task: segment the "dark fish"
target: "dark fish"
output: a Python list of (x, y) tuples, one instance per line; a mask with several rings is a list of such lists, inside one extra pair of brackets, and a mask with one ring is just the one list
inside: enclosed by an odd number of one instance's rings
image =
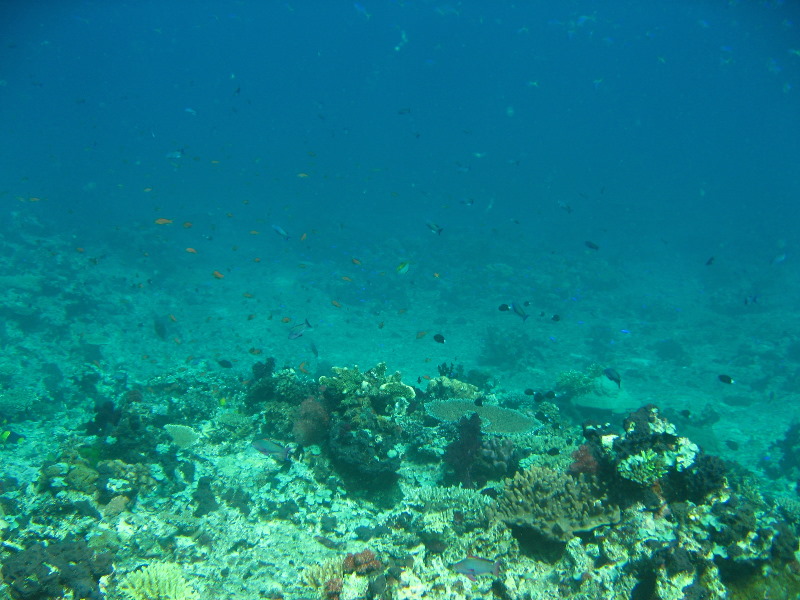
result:
[(511, 310), (511, 306), (509, 304), (503, 303), (498, 308), (498, 310), (502, 312), (509, 311)]
[(289, 334), (288, 339), (292, 340), (301, 337), (307, 329), (313, 329), (307, 318), (305, 321), (292, 327)]
[(314, 540), (327, 548), (332, 549), (337, 549), (343, 546), (343, 543), (334, 541), (326, 537), (317, 535), (318, 536), (314, 536)]
[(311, 351), (315, 358), (319, 358), (319, 353), (317, 348), (313, 342), (310, 342), (309, 345)]
[(529, 315), (525, 311), (522, 305), (518, 303), (513, 303), (509, 305), (512, 311), (521, 318), (522, 318), (523, 322), (527, 319)]
[(433, 337), (434, 341), (438, 343), (444, 344), (445, 342), (445, 337), (441, 334), (435, 334)]
[(739, 445), (736, 441), (732, 440), (726, 440), (725, 443), (728, 448), (734, 451), (736, 451), (739, 449)]
[(715, 260), (715, 256), (711, 256), (705, 263), (706, 266), (709, 266), (713, 264)]
[(533, 396), (535, 393), (534, 389), (528, 388), (524, 390), (524, 394), (527, 395)]
[(560, 315), (556, 314), (554, 314), (551, 318), (552, 321), (557, 322), (561, 320), (561, 319)]
[(434, 233), (438, 235), (441, 235), (443, 228), (434, 223), (430, 222), (425, 223), (429, 229), (430, 229), (432, 233)]
[(544, 397), (547, 399), (555, 399), (556, 397), (556, 393), (553, 391), (551, 390), (544, 393)]
[(224, 359), (220, 359), (216, 362), (223, 368), (233, 368), (233, 364), (231, 361)]
[(599, 246), (595, 243), (591, 241), (585, 241), (585, 246), (590, 249), (595, 251), (599, 250)]
[(618, 385), (618, 387), (621, 387), (621, 377), (617, 371), (611, 368), (607, 368), (602, 372), (607, 378)]
[(733, 378), (729, 376), (724, 374), (719, 374), (718, 377), (719, 381), (725, 384), (731, 384), (735, 383)]
[(495, 576), (499, 576), (500, 566), (499, 561), (492, 561), (487, 559), (470, 556), (452, 565), (451, 568), (456, 572), (464, 575), (473, 582), (479, 576), (485, 574)]
[(289, 459), (290, 448), (269, 439), (263, 438), (262, 439), (254, 440), (251, 445), (258, 451), (263, 454), (270, 456), (279, 462), (287, 462)]

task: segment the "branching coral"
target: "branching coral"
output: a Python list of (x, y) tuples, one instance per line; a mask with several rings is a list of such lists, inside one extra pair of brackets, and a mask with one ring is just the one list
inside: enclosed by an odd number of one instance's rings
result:
[(497, 502), (492, 511), (493, 516), (509, 524), (528, 527), (553, 540), (567, 541), (577, 532), (589, 531), (600, 526), (618, 523), (620, 519), (619, 508), (609, 504), (597, 485), (593, 481), (581, 475), (576, 478), (545, 467), (533, 466), (526, 470), (516, 473), (514, 477), (505, 481), (504, 494)]
[(180, 566), (173, 563), (153, 563), (138, 570), (128, 574), (121, 583), (119, 588), (130, 600), (195, 600), (199, 597), (195, 590), (190, 586), (183, 576)]

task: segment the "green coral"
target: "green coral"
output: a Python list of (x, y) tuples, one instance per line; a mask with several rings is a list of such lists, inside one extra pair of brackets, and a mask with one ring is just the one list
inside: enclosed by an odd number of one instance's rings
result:
[(645, 486), (650, 486), (665, 475), (666, 475), (669, 469), (662, 455), (657, 453), (653, 449), (648, 449), (640, 453), (628, 457), (619, 463), (617, 470), (622, 477)]
[(199, 596), (183, 577), (180, 566), (173, 563), (153, 563), (127, 575), (118, 588), (131, 600), (196, 600)]

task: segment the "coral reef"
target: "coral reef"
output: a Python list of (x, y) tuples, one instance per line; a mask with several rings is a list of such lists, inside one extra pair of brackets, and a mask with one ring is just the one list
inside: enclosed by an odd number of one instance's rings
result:
[(483, 428), (487, 433), (508, 434), (518, 434), (528, 431), (537, 425), (537, 421), (516, 410), (493, 405), (483, 404), (477, 405), (473, 402), (465, 400), (445, 400), (441, 401), (426, 402), (425, 408), (429, 415), (441, 421), (456, 422), (471, 413), (477, 413), (481, 420)]
[(43, 600), (49, 598), (62, 598), (67, 593), (77, 600), (81, 599), (98, 600), (103, 598), (99, 585), (99, 578), (112, 572), (110, 554), (96, 553), (88, 547), (85, 540), (67, 538), (47, 544), (36, 542), (4, 559), (1, 573), (12, 597), (16, 600)]
[(183, 576), (181, 567), (173, 563), (152, 563), (137, 570), (127, 574), (119, 585), (119, 589), (131, 600), (195, 600), (199, 597), (195, 590), (191, 587)]
[(614, 524), (620, 521), (620, 509), (609, 502), (596, 482), (581, 475), (576, 478), (545, 467), (532, 466), (524, 471), (516, 473), (514, 477), (506, 480), (503, 492), (493, 509), (492, 516), (512, 525), (530, 528), (550, 539), (565, 542), (577, 532), (586, 532), (601, 526)]

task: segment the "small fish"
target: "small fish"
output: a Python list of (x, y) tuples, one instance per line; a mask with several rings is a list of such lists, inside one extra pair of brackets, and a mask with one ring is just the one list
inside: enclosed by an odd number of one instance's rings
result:
[(278, 443), (270, 439), (262, 438), (252, 442), (251, 446), (264, 455), (270, 456), (279, 462), (287, 462), (289, 459), (290, 449), (289, 447)]
[(476, 578), (481, 575), (487, 575), (498, 576), (500, 571), (500, 565), (499, 561), (492, 561), (488, 559), (472, 556), (468, 557), (450, 566), (456, 572), (464, 575), (472, 581), (476, 581)]
[(360, 260), (356, 258), (351, 258), (351, 260), (352, 264), (356, 265), (360, 265), (362, 264)]
[(281, 227), (273, 224), (271, 227), (273, 230), (285, 240), (289, 240), (291, 238), (290, 237), (286, 231)]
[(225, 276), (220, 271), (216, 270), (212, 272), (212, 276), (218, 279), (223, 279)]
[(510, 303), (509, 307), (513, 313), (520, 317), (523, 321), (523, 322), (527, 319), (529, 315), (525, 311), (522, 304), (516, 303)]
[(416, 339), (420, 339), (424, 337), (427, 335), (427, 331), (418, 331), (416, 335)]
[(162, 225), (171, 224), (173, 223), (173, 220), (164, 218), (159, 218), (154, 220), (154, 223), (158, 225)]
[(714, 255), (708, 258), (708, 259), (705, 263), (706, 266), (710, 266), (714, 263), (715, 259)]
[(735, 383), (735, 380), (731, 377), (727, 375), (723, 374), (719, 374), (718, 377), (719, 381), (725, 384), (731, 384)]
[(611, 368), (605, 368), (603, 373), (609, 380), (617, 384), (619, 389), (621, 387), (621, 378), (618, 372)]
[(404, 261), (399, 264), (396, 268), (397, 273), (402, 275), (407, 273), (409, 269), (410, 263), (406, 261)]
[(500, 305), (499, 304), (498, 310), (502, 312), (506, 312), (511, 310), (511, 306), (508, 304), (504, 303)]
[(440, 235), (444, 229), (440, 226), (432, 222), (427, 222), (426, 224), (430, 231), (435, 234)]
[(438, 343), (443, 344), (446, 342), (445, 337), (441, 334), (436, 334), (433, 336), (433, 340)]
[(572, 213), (572, 209), (570, 205), (562, 201), (558, 201), (557, 206), (561, 209), (570, 214)]
[(188, 229), (193, 227), (193, 223), (188, 221), (187, 221), (182, 224), (183, 228)]
[(183, 150), (178, 150), (167, 153), (164, 158), (171, 159), (178, 159), (183, 158), (184, 154)]
[(217, 362), (218, 363), (220, 367), (228, 369), (233, 368), (233, 366), (232, 362), (226, 359), (218, 359)]
[(293, 326), (290, 331), (288, 339), (292, 340), (301, 337), (305, 331), (312, 328), (307, 318), (304, 322)]
[(188, 253), (195, 254), (197, 254), (197, 250), (191, 247), (188, 247), (184, 250)]
[(599, 250), (599, 246), (595, 243), (591, 241), (585, 241), (584, 245), (591, 250), (595, 251)]

